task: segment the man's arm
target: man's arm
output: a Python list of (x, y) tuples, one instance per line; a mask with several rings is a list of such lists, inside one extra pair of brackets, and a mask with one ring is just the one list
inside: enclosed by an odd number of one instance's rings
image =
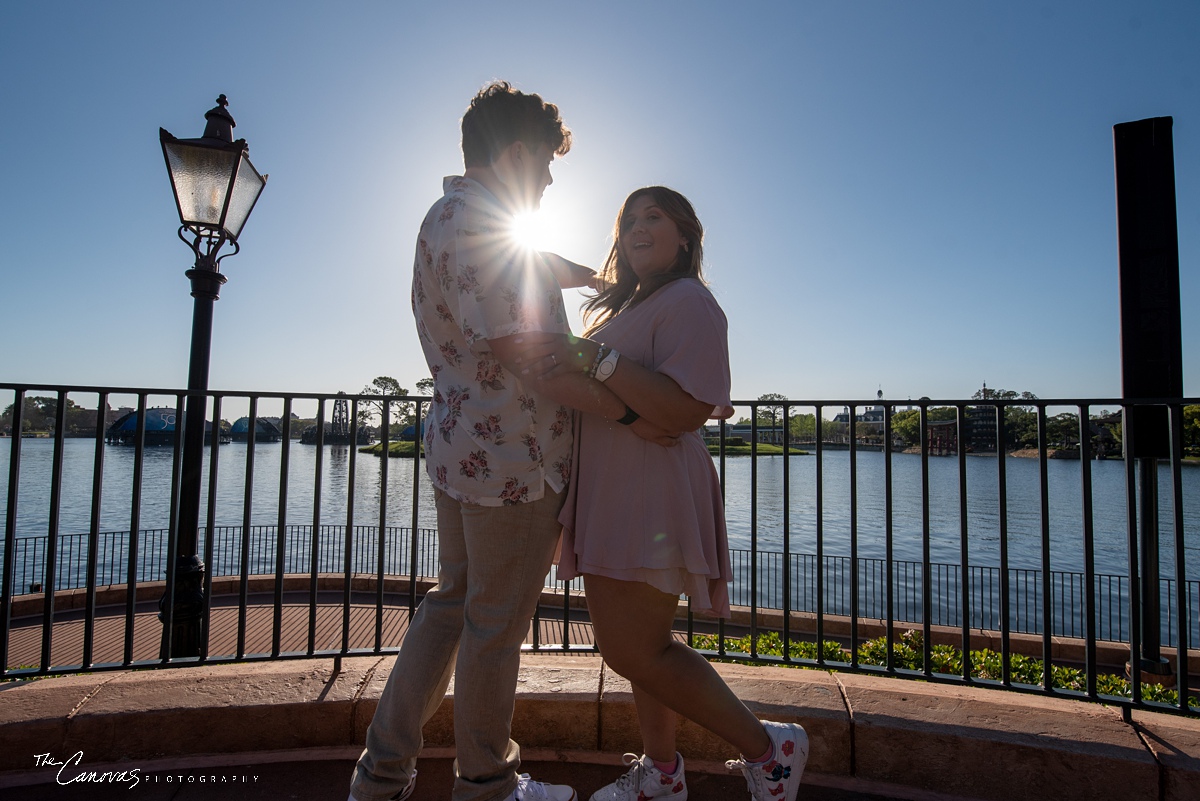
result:
[(540, 252), (539, 254), (550, 271), (555, 277), (562, 288), (580, 288), (585, 287), (596, 289), (597, 273), (590, 268), (573, 262), (551, 252)]

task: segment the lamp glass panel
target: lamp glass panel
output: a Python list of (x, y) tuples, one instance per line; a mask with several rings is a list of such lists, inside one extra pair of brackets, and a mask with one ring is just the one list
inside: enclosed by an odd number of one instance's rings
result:
[(199, 146), (179, 141), (163, 144), (171, 173), (180, 210), (181, 222), (216, 227), (220, 225), (231, 174), (236, 167), (240, 152)]
[(258, 172), (243, 152), (241, 156), (241, 162), (231, 195), (225, 226), (232, 237), (236, 240), (265, 185), (265, 180)]

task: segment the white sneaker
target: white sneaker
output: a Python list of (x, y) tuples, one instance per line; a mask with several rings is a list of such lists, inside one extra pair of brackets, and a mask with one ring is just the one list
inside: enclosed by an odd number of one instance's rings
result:
[(762, 721), (774, 747), (773, 758), (762, 764), (748, 764), (744, 758), (727, 761), (726, 766), (730, 769), (739, 768), (746, 779), (748, 788), (754, 801), (795, 801), (801, 778), (808, 756), (809, 746), (807, 734), (799, 724), (788, 724)]
[(503, 801), (577, 801), (577, 796), (574, 790), (566, 785), (560, 785), (548, 784), (531, 780), (529, 774), (520, 774), (518, 778), (518, 784), (514, 791)]
[(641, 757), (627, 752), (623, 757), (623, 763), (632, 766), (626, 773), (615, 781), (592, 794), (589, 801), (645, 801), (649, 799), (669, 799), (673, 801), (686, 801), (688, 796), (684, 774), (683, 758), (677, 754), (678, 766), (674, 775), (668, 776), (655, 767), (652, 759), (645, 755)]

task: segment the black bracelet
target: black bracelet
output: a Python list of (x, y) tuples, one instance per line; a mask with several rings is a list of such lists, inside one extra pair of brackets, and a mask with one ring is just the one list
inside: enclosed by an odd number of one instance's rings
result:
[(624, 416), (617, 420), (618, 423), (624, 425), (630, 425), (639, 419), (640, 415), (627, 405), (625, 407), (625, 412)]

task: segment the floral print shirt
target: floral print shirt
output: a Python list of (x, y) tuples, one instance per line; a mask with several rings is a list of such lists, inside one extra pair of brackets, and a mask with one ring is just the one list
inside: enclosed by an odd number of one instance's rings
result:
[(526, 332), (569, 333), (560, 285), (548, 269), (533, 254), (515, 245), (510, 235), (512, 216), (489, 190), (474, 180), (454, 175), (444, 180), (444, 196), (430, 209), (420, 228), (413, 273), (412, 303), (419, 339), (434, 382), (434, 398), (423, 427), (428, 471), (434, 485), (461, 502), (495, 507), (543, 498), (545, 483), (560, 492), (569, 483), (573, 442), (571, 410), (545, 398), (504, 369), (488, 347), (488, 340)]

